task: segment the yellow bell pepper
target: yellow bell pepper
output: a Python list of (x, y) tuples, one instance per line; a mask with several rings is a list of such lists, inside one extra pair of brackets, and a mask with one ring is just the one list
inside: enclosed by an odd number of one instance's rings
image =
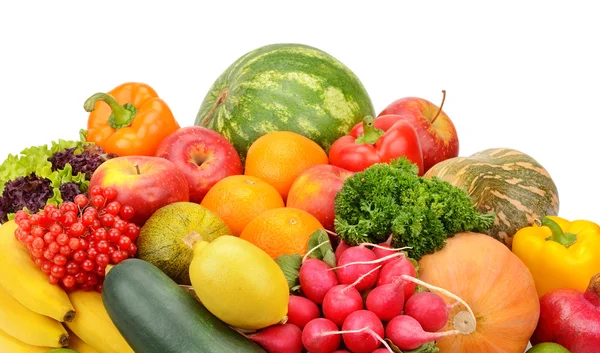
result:
[(600, 226), (593, 222), (585, 220), (576, 220), (571, 222), (562, 218), (554, 216), (548, 216), (543, 218), (540, 225), (536, 224), (520, 229), (513, 238), (512, 252), (519, 257), (529, 269), (533, 276), (536, 288), (540, 297), (550, 291), (565, 288), (575, 289), (584, 292), (588, 285), (591, 277), (600, 272)]

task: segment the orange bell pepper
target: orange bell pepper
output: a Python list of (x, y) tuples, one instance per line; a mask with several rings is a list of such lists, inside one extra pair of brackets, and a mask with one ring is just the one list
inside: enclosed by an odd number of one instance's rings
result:
[(141, 156), (154, 156), (158, 146), (168, 135), (180, 128), (169, 107), (150, 86), (142, 83), (123, 83), (107, 93), (96, 93), (86, 100), (84, 104), (84, 109), (90, 112), (87, 125), (86, 140), (100, 146), (106, 153), (114, 153), (120, 156), (136, 155)]

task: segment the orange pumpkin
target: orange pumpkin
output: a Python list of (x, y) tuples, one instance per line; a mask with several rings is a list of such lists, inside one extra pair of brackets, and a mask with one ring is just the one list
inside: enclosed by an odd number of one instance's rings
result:
[[(468, 352), (487, 353), (523, 353), (536, 327), (540, 312), (539, 300), (533, 278), (527, 267), (502, 243), (487, 235), (476, 233), (460, 233), (447, 240), (447, 245), (441, 250), (431, 255), (424, 256), (419, 263), (421, 267), (418, 278), (430, 284), (443, 288), (463, 299), (471, 308), (476, 318), (476, 330), (468, 335), (455, 335), (442, 338), (436, 343), (441, 353), (464, 353)], [(449, 322), (443, 330), (453, 330), (453, 317), (457, 312), (466, 310), (462, 304), (452, 308)], [(443, 296), (448, 304), (453, 304), (455, 300)]]

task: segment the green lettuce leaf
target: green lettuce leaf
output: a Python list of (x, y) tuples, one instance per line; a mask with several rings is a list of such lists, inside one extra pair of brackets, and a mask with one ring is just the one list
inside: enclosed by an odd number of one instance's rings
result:
[(52, 173), (52, 164), (48, 159), (55, 153), (70, 148), (75, 148), (77, 153), (81, 152), (88, 143), (84, 141), (75, 141), (59, 139), (53, 142), (49, 145), (34, 146), (26, 148), (17, 155), (10, 154), (0, 166), (0, 191), (3, 192), (5, 183), (21, 176), (26, 176), (34, 173), (42, 178), (49, 178)]

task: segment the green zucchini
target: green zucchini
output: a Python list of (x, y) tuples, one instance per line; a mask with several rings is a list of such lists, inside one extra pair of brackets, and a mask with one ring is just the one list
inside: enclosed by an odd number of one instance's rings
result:
[(137, 353), (266, 353), (263, 349), (222, 322), (157, 267), (143, 260), (133, 258), (126, 260), (115, 266), (107, 273), (102, 290), (102, 298), (107, 311), (112, 321), (131, 347)]

